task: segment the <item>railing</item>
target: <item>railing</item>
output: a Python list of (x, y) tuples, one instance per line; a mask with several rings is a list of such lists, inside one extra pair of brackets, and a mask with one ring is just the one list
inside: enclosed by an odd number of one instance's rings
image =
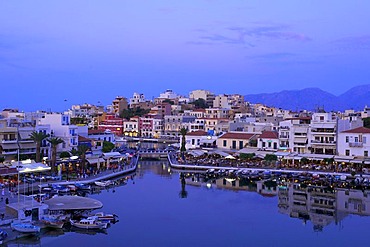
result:
[(311, 143), (326, 144), (336, 144), (336, 142), (334, 141), (325, 141), (311, 140)]
[(4, 143), (16, 143), (17, 141), (17, 139), (3, 139), (2, 142), (2, 143), (6, 144)]
[(349, 147), (363, 147), (363, 143), (361, 142), (350, 142), (349, 145)]

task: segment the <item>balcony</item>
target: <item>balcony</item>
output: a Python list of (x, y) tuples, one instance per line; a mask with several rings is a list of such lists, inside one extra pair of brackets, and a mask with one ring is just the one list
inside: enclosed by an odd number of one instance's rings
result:
[(287, 135), (280, 135), (279, 138), (282, 139), (289, 139), (289, 136)]
[(336, 145), (336, 141), (323, 141), (315, 140), (311, 140), (311, 144), (318, 145), (326, 145), (324, 146), (328, 145), (328, 146), (332, 145)]
[(362, 148), (363, 147), (363, 143), (361, 142), (349, 142), (349, 147), (357, 147)]
[(5, 144), (8, 143), (17, 143), (17, 139), (4, 139), (0, 142)]

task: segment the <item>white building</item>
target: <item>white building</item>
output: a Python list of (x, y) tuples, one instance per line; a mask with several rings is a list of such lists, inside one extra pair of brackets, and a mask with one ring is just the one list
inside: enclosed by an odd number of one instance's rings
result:
[(309, 140), (311, 147), (311, 153), (318, 154), (336, 155), (336, 146), (337, 124), (337, 117), (332, 113), (314, 113), (312, 116), (312, 120), (310, 126)]
[(279, 123), (279, 133), (280, 147), (288, 151), (298, 153), (310, 153), (309, 148), (309, 130), (310, 126), (309, 125), (311, 121), (311, 117), (302, 117), (300, 118), (293, 118), (284, 120)]
[(352, 156), (359, 157), (369, 157), (370, 145), (370, 128), (360, 127), (358, 128), (353, 129), (345, 131), (344, 131), (338, 134), (338, 154), (341, 156), (354, 157)]
[[(51, 137), (57, 137), (61, 138), (64, 142), (57, 147), (58, 152), (66, 151), (70, 151), (72, 148), (77, 149), (78, 143), (78, 126), (70, 124), (70, 116), (58, 113), (44, 113), (46, 114), (37, 120), (37, 128), (46, 130), (50, 129), (50, 133)], [(42, 127), (45, 126), (45, 128)]]
[(145, 102), (145, 98), (144, 94), (140, 94), (135, 92), (136, 93), (134, 93), (132, 98), (130, 98), (130, 105), (134, 104), (138, 104), (144, 102)]
[(159, 98), (164, 99), (175, 99), (179, 97), (179, 96), (170, 89), (167, 89), (165, 92), (160, 94)]

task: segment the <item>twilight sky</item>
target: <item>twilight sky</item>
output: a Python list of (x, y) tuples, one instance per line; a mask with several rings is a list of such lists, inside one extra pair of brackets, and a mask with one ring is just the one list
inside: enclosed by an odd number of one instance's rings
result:
[(180, 94), (188, 95), (189, 90), (206, 89), (217, 93), (238, 93), (242, 94), (276, 92), (284, 90), (318, 87), (338, 96), (355, 85), (370, 84), (370, 0), (341, 1), (335, 0), (279, 0), (190, 0), (184, 1), (162, 0), (116, 0), (104, 1), (84, 0), (42, 1), (38, 0), (8, 1), (0, 1), (0, 108), (18, 108), (25, 111), (36, 110), (63, 110), (72, 104), (93, 103), (109, 104), (118, 95), (129, 97), (135, 92), (144, 93), (149, 100), (169, 88)]

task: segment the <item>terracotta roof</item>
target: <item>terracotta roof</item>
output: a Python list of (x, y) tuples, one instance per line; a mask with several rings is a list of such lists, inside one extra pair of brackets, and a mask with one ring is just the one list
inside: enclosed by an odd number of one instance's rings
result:
[(341, 132), (344, 133), (370, 133), (370, 128), (363, 127), (359, 127), (357, 128)]
[(226, 133), (219, 138), (222, 139), (246, 139), (248, 140), (252, 138), (255, 134), (247, 133), (237, 133), (230, 132)]
[(187, 136), (207, 136), (208, 133), (204, 131), (195, 131), (187, 133)]
[(273, 131), (264, 131), (259, 137), (259, 138), (274, 139), (278, 139), (278, 133)]
[(90, 130), (88, 130), (88, 134), (90, 135), (91, 134), (103, 134), (104, 132), (104, 130), (92, 129)]
[(91, 142), (91, 139), (84, 137), (79, 135), (78, 138), (78, 142)]

